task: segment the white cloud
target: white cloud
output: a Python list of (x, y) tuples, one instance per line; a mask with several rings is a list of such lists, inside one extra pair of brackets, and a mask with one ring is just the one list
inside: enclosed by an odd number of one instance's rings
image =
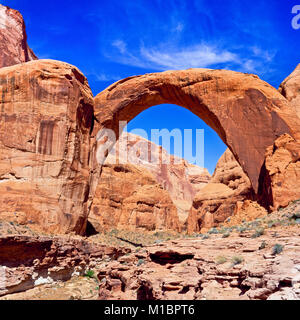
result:
[(148, 61), (152, 62), (153, 64), (162, 69), (180, 69), (202, 67), (208, 67), (217, 64), (231, 62), (239, 60), (235, 54), (225, 50), (220, 50), (216, 48), (206, 45), (199, 45), (191, 47), (178, 51), (162, 51), (155, 49), (149, 49), (142, 47), (141, 50), (141, 56)]
[(191, 68), (212, 68), (216, 66), (226, 69), (230, 69), (242, 72), (259, 73), (263, 70), (267, 70), (269, 66), (272, 62), (276, 52), (268, 51), (256, 46), (245, 48), (241, 48), (233, 50), (227, 49), (223, 49), (215, 45), (204, 43), (183, 48), (176, 47), (165, 44), (158, 47), (147, 47), (142, 45), (134, 51), (128, 51), (129, 46), (122, 40), (115, 40), (111, 45), (118, 50), (118, 54), (111, 52), (109, 57), (116, 62), (126, 65), (147, 69), (162, 71), (171, 69), (176, 70)]
[(253, 52), (254, 56), (258, 57), (268, 62), (271, 62), (275, 56), (276, 55), (276, 51), (273, 50), (273, 51), (262, 50), (262, 49), (256, 46), (255, 46), (251, 48), (252, 52)]
[(117, 56), (113, 55), (113, 60), (120, 63), (147, 69), (149, 68), (157, 70), (179, 69), (209, 67), (216, 64), (233, 62), (237, 62), (240, 58), (235, 54), (226, 50), (222, 50), (210, 45), (202, 44), (182, 49), (181, 50), (172, 48), (165, 47), (164, 49), (152, 48), (141, 46), (138, 53), (134, 54), (128, 51), (126, 43), (121, 40), (116, 40), (111, 44), (122, 54)]
[(116, 40), (112, 43), (112, 47), (113, 46), (119, 50), (120, 52), (120, 53), (124, 54), (127, 50), (127, 47), (125, 42), (121, 40)]
[(121, 79), (122, 77), (115, 75), (113, 75), (102, 73), (98, 74), (95, 74), (96, 79), (99, 81), (116, 81)]

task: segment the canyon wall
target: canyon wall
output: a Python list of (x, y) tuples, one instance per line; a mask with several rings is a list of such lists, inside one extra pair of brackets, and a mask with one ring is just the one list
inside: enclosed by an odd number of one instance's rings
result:
[(0, 90), (1, 94), (0, 129), (0, 218), (14, 221), (25, 224), (30, 224), (46, 231), (64, 233), (69, 232), (84, 233), (91, 200), (89, 191), (91, 182), (89, 162), (90, 154), (90, 135), (93, 125), (93, 97), (86, 79), (80, 71), (75, 67), (65, 63), (51, 60), (38, 60), (0, 69)]

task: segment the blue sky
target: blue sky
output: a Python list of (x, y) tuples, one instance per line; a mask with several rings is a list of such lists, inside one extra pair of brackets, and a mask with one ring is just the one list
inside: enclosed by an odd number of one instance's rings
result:
[[(293, 16), (291, 12), (294, 5), (300, 4), (300, 0), (258, 0), (254, 1), (232, 0), (177, 0), (135, 0), (85, 1), (67, 0), (61, 1), (11, 0), (0, 2), (22, 12), (26, 22), (29, 44), (40, 58), (49, 58), (65, 61), (75, 65), (84, 72), (95, 95), (112, 83), (128, 76), (172, 69), (182, 69), (194, 67), (222, 68), (257, 74), (263, 79), (277, 88), (282, 81), (300, 62), (299, 56), (300, 48), (300, 30), (292, 30), (291, 23)], [(212, 172), (217, 161), (226, 148), (217, 135), (199, 119), (182, 107), (170, 106), (152, 106), (129, 123), (129, 130), (136, 127), (143, 128), (148, 131), (152, 128), (203, 128), (205, 132), (205, 166)]]

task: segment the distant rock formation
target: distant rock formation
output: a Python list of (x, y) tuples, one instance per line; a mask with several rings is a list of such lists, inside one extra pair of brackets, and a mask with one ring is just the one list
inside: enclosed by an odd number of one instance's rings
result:
[(27, 37), (25, 28), (25, 24), (22, 15), (18, 11), (2, 5), (0, 3), (0, 68), (38, 59), (33, 52), (29, 47), (27, 43)]
[[(112, 228), (127, 229), (142, 228), (146, 230), (179, 230), (178, 221), (178, 215), (181, 226), (184, 227), (194, 195), (208, 183), (210, 176), (207, 170), (190, 164), (186, 161), (169, 154), (165, 149), (137, 135), (129, 133), (123, 133), (120, 140), (110, 153), (105, 162), (96, 192), (89, 220), (97, 231)], [(143, 227), (141, 221), (148, 219), (146, 215), (157, 223), (152, 224), (146, 223)], [(159, 219), (155, 219), (157, 208), (167, 216), (162, 218), (163, 214), (159, 212)], [(121, 143), (124, 143), (125, 152), (121, 152)], [(136, 212), (139, 212), (139, 218), (136, 217)]]
[(129, 164), (106, 164), (104, 167), (100, 178), (89, 217), (89, 222), (95, 231), (100, 232), (116, 229), (133, 231), (137, 230), (142, 231), (152, 231), (159, 230), (164, 231), (169, 230), (180, 231), (180, 226), (176, 208), (171, 199), (169, 193), (158, 184), (155, 178), (147, 169)]

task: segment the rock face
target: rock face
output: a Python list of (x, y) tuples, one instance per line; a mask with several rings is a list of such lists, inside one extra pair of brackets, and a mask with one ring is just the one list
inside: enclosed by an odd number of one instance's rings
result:
[(119, 249), (103, 245), (88, 242), (81, 239), (68, 239), (61, 237), (57, 237), (53, 238), (49, 237), (9, 236), (7, 237), (0, 237), (0, 296), (27, 290), (39, 285), (60, 280), (65, 281), (75, 275), (83, 275), (86, 270), (88, 270), (90, 265), (100, 263), (105, 258), (111, 258), (115, 259), (131, 251), (130, 249)]
[(282, 83), (279, 88), (279, 92), (290, 102), (290, 106), (295, 110), (299, 118), (300, 118), (300, 63), (293, 72), (293, 73), (286, 78)]
[(274, 143), (274, 145), (269, 147), (266, 152), (266, 158), (261, 177), (261, 197), (260, 201), (263, 203), (273, 203), (269, 210), (275, 210), (281, 207), (286, 207), (290, 202), (300, 198), (300, 143), (295, 141), (291, 136), (285, 134), (278, 138)]
[[(289, 299), (300, 300), (300, 250), (297, 237), (298, 232), (288, 236), (283, 232), (279, 232), (280, 241), (269, 235), (264, 235), (259, 240), (247, 237), (231, 237), (225, 239), (216, 234), (207, 239), (181, 239), (177, 241), (171, 241), (148, 247), (144, 251), (124, 256), (113, 262), (100, 268), (98, 275), (100, 281), (99, 299), (104, 300), (199, 300), (203, 299), (210, 300), (267, 300), (280, 299), (285, 300)], [(272, 249), (278, 241), (284, 247), (283, 252), (277, 255), (272, 254)], [(262, 240), (265, 244), (264, 248), (260, 247)]]
[[(207, 170), (191, 164), (184, 160), (169, 154), (165, 149), (135, 134), (124, 132), (121, 136), (119, 140), (109, 154), (105, 162), (107, 165), (103, 170), (99, 183), (102, 186), (98, 188), (94, 201), (99, 209), (99, 217), (101, 216), (101, 212), (105, 215), (110, 214), (111, 218), (114, 213), (114, 205), (111, 209), (107, 205), (106, 200), (109, 194), (116, 194), (123, 199), (128, 198), (129, 195), (141, 185), (153, 184), (159, 183), (163, 189), (167, 191), (176, 207), (181, 225), (184, 226), (195, 194), (203, 188), (208, 183), (210, 176)], [(118, 181), (111, 183), (116, 175), (114, 163), (119, 162), (118, 167), (121, 173), (118, 174)], [(145, 181), (142, 176), (149, 177), (148, 171), (152, 173), (152, 178)], [(135, 187), (129, 190), (125, 187), (129, 184)], [(111, 170), (112, 177), (110, 180), (108, 170)], [(122, 174), (129, 171), (135, 174)], [(105, 203), (104, 207), (101, 204), (101, 198)], [(122, 177), (126, 178), (126, 181), (122, 182)], [(173, 203), (170, 206), (173, 212)], [(158, 193), (162, 192), (159, 187)], [(135, 165), (138, 169), (133, 169)], [(121, 190), (118, 186), (123, 186)], [(102, 196), (105, 192), (106, 196)], [(128, 163), (132, 165), (127, 166)]]
[(119, 121), (129, 121), (145, 109), (157, 104), (170, 103), (185, 107), (205, 121), (210, 127), (216, 131), (223, 141), (227, 144), (244, 171), (248, 176), (256, 193), (258, 189), (260, 172), (264, 162), (266, 148), (272, 145), (275, 140), (282, 134), (287, 133), (299, 140), (300, 136), (300, 120), (290, 107), (287, 100), (274, 88), (265, 82), (261, 81), (257, 76), (222, 70), (195, 69), (180, 71), (168, 71), (127, 78), (119, 81), (97, 95), (95, 99), (96, 116), (102, 126), (113, 130), (119, 137)]
[(157, 230), (169, 230), (180, 231), (180, 226), (176, 209), (167, 191), (160, 186), (152, 174), (143, 168), (128, 164), (107, 164), (102, 167), (102, 173), (96, 191), (93, 203), (89, 217), (89, 222), (97, 232), (107, 231), (112, 229), (152, 231)]
[(215, 226), (225, 221), (228, 217), (238, 213), (236, 210), (238, 201), (243, 201), (246, 199), (254, 199), (254, 193), (249, 179), (243, 171), (241, 167), (238, 163), (229, 149), (227, 149), (218, 162), (214, 173), (210, 181), (201, 191), (197, 193), (194, 199), (187, 222), (187, 229), (189, 233), (202, 231)]
[[(145, 139), (140, 136), (130, 133), (124, 132), (107, 158), (106, 163), (110, 163), (118, 159), (119, 163), (131, 163), (144, 168), (151, 172), (155, 178), (162, 186), (166, 190), (170, 193), (172, 200), (184, 200), (191, 203), (196, 192), (202, 189), (207, 184), (210, 179), (210, 175), (206, 169), (191, 164), (181, 158), (171, 155), (163, 148), (150, 141)], [(122, 153), (123, 148), (124, 148), (128, 151)], [(124, 142), (124, 147), (120, 145)]]
[(0, 68), (26, 62), (32, 60), (36, 60), (37, 58), (33, 52), (29, 47), (27, 43), (27, 37), (26, 33), (25, 26), (22, 15), (18, 11), (2, 5), (0, 3)]
[(0, 69), (1, 108), (0, 113), (0, 213), (1, 219), (6, 219), (35, 226), (49, 232), (75, 232), (81, 234), (85, 231), (87, 217), (91, 200), (89, 192), (93, 178), (90, 171), (89, 162), (91, 149), (90, 144), (90, 133), (93, 127), (94, 112), (92, 94), (86, 79), (77, 68), (66, 63), (49, 60), (35, 60), (27, 63)]

